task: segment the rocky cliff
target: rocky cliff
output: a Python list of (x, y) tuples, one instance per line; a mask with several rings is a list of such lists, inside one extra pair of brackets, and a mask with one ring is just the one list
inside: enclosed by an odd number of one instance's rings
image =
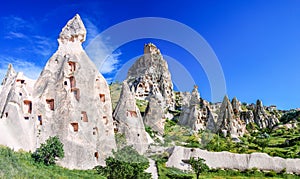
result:
[(144, 126), (143, 119), (139, 110), (136, 104), (135, 98), (134, 94), (130, 91), (129, 87), (126, 81), (124, 81), (122, 85), (122, 89), (121, 93), (120, 98), (113, 114), (114, 119), (116, 123), (116, 130), (121, 133), (125, 135), (126, 139), (127, 145), (133, 145), (133, 146), (138, 152), (142, 154), (145, 153), (148, 147), (148, 143), (147, 134)]

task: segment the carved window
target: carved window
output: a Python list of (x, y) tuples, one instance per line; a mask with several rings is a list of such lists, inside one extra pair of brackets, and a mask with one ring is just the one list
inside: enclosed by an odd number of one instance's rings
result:
[(5, 115), (6, 119), (8, 116), (8, 112), (6, 112)]
[(94, 155), (97, 160), (98, 160), (99, 156), (99, 153), (97, 152), (95, 152)]
[(135, 111), (127, 111), (127, 116), (133, 117), (137, 117), (137, 112)]
[(74, 62), (69, 61), (68, 63), (69, 67), (69, 73), (71, 73), (75, 71), (76, 69), (76, 63)]
[(75, 122), (71, 123), (71, 124), (73, 128), (73, 131), (76, 132), (78, 132), (79, 126), (77, 122)]
[(29, 120), (29, 117), (27, 116), (23, 118), (26, 120)]
[(82, 111), (81, 114), (81, 120), (84, 122), (88, 122), (88, 117), (86, 112), (84, 111)]
[(100, 98), (101, 103), (102, 102), (105, 102), (105, 94), (99, 94)]
[(42, 115), (38, 115), (38, 120), (40, 125), (42, 125)]
[(31, 114), (32, 110), (32, 102), (29, 100), (24, 100), (24, 105), (23, 110), (25, 114), (28, 113), (26, 114)]
[(50, 110), (54, 111), (54, 99), (46, 99), (46, 103), (47, 103)]
[(98, 133), (98, 127), (94, 127), (93, 130), (93, 135), (99, 134)]

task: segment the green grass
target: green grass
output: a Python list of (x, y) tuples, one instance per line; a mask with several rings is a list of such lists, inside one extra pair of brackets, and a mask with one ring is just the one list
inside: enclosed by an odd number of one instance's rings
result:
[(144, 100), (142, 100), (136, 99), (136, 104), (139, 109), (141, 113), (145, 113), (146, 109), (148, 105), (148, 101)]
[(40, 178), (38, 179), (47, 178), (85, 178), (100, 178), (98, 179), (105, 178), (95, 173), (95, 170), (71, 170), (58, 166), (47, 166), (35, 163), (31, 157), (31, 154), (23, 151), (15, 152), (10, 149), (6, 147), (0, 146), (0, 178)]

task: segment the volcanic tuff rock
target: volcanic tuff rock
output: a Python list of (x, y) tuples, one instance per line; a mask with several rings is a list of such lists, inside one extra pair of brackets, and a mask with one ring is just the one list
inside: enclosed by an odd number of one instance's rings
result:
[(273, 114), (267, 114), (265, 110), (261, 100), (257, 100), (254, 112), (254, 120), (257, 125), (261, 128), (271, 128), (279, 122), (278, 118)]
[(0, 98), (0, 108), (1, 112), (0, 129), (3, 136), (0, 139), (0, 143), (16, 149), (20, 148), (33, 151), (50, 136), (58, 136), (64, 145), (65, 157), (58, 162), (65, 167), (81, 169), (90, 169), (97, 165), (104, 165), (106, 157), (110, 156), (112, 149), (116, 148), (114, 137), (111, 101), (108, 85), (103, 77), (86, 54), (81, 45), (86, 36), (86, 31), (79, 15), (75, 15), (62, 30), (58, 39), (59, 45), (58, 49), (52, 57), (48, 61), (41, 74), (36, 82), (28, 79), (21, 73), (16, 73), (10, 65), (8, 72), (2, 83)]
[(142, 117), (140, 112), (136, 104), (135, 98), (134, 94), (130, 91), (129, 87), (126, 81), (124, 81), (122, 85), (122, 89), (120, 98), (114, 112), (113, 116), (116, 121), (116, 127), (119, 133), (120, 132), (124, 134), (125, 134), (127, 145), (133, 145), (133, 146), (140, 154), (145, 153), (148, 147), (148, 144), (147, 133), (146, 133)]
[(137, 60), (132, 67), (128, 70), (127, 80), (129, 84), (131, 90), (134, 92), (137, 99), (149, 100), (151, 95), (158, 95), (163, 97), (163, 109), (174, 109), (175, 101), (173, 91), (173, 84), (172, 84), (170, 72), (169, 73), (167, 62), (163, 58), (159, 50), (154, 44), (150, 43), (144, 46), (144, 55)]
[(145, 125), (150, 127), (161, 135), (165, 134), (164, 133), (164, 127), (166, 118), (165, 117), (164, 111), (161, 104), (162, 102), (162, 98), (154, 97), (156, 96), (151, 96), (149, 102), (149, 103), (146, 109), (144, 119), (144, 123)]
[(3, 80), (2, 85), (0, 96), (0, 112), (1, 116), (0, 123), (0, 129), (1, 133), (0, 142), (1, 144), (6, 145), (17, 150), (21, 148), (25, 150), (33, 150), (35, 147), (35, 137), (34, 116), (32, 113), (32, 92), (34, 81), (27, 78), (20, 72), (17, 74), (10, 63), (7, 73)]
[(232, 106), (227, 96), (224, 97), (221, 107), (220, 108), (220, 109), (217, 122), (217, 129), (218, 131), (222, 131), (225, 136), (230, 133), (232, 137), (237, 137), (242, 136), (245, 132), (245, 125), (239, 118), (239, 116), (235, 116), (233, 111)]
[(36, 127), (41, 131), (38, 137), (40, 143), (45, 141), (49, 136), (58, 135), (64, 144), (65, 156), (61, 163), (64, 167), (85, 169), (94, 167), (96, 165), (105, 165), (104, 159), (111, 154), (111, 150), (116, 148), (114, 134), (111, 102), (109, 88), (105, 79), (98, 71), (96, 67), (86, 54), (81, 45), (86, 36), (86, 31), (79, 14), (72, 18), (63, 29), (58, 39), (59, 45), (58, 49), (52, 57), (50, 58), (37, 81), (34, 88), (34, 92), (35, 106), (34, 111), (37, 119), (42, 123)]

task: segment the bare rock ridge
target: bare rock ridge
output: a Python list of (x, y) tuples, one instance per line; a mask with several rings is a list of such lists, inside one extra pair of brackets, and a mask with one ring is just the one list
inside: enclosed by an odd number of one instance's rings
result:
[(124, 134), (126, 138), (127, 145), (132, 145), (138, 152), (142, 154), (145, 153), (148, 147), (148, 143), (147, 134), (144, 126), (143, 119), (139, 110), (136, 104), (135, 98), (134, 94), (130, 91), (129, 87), (126, 81), (124, 81), (122, 85), (122, 89), (120, 98), (116, 107), (113, 114), (114, 119), (116, 123), (115, 127), (117, 131)]
[(254, 112), (254, 120), (257, 125), (261, 128), (272, 128), (275, 124), (279, 123), (279, 121), (277, 117), (273, 114), (267, 114), (265, 110), (261, 100), (257, 100)]
[(163, 58), (159, 50), (154, 44), (150, 43), (144, 46), (144, 55), (137, 60), (132, 67), (128, 71), (127, 79), (130, 89), (134, 92), (137, 99), (149, 99), (151, 95), (157, 95), (162, 96), (163, 100), (163, 105), (165, 109), (174, 109), (175, 100), (174, 99), (173, 89), (173, 85), (167, 63)]
[(116, 148), (114, 137), (114, 131), (110, 93), (109, 88), (105, 79), (98, 71), (96, 67), (86, 54), (81, 45), (86, 36), (86, 30), (79, 15), (77, 15), (69, 21), (60, 34), (58, 39), (59, 45), (58, 49), (48, 61), (37, 81), (35, 82), (26, 78), (22, 73), (16, 73), (10, 65), (8, 72), (2, 83), (0, 108), (1, 112), (0, 128), (7, 137), (1, 137), (0, 143), (4, 144), (16, 149), (20, 148), (33, 151), (50, 136), (58, 136), (64, 145), (65, 155), (64, 159), (59, 161), (60, 165), (68, 168), (85, 169), (90, 169), (97, 165), (105, 165), (105, 160), (111, 153), (112, 149)]

